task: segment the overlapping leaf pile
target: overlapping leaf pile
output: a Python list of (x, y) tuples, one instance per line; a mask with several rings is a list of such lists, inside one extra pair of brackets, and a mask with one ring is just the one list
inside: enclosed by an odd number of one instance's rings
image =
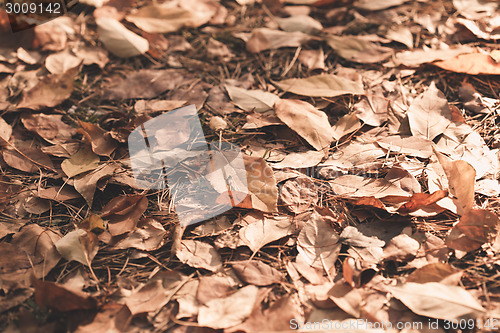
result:
[[(500, 39), (499, 2), (478, 0), (428, 1), (253, 0), (125, 1), (81, 0), (77, 11), (16, 35), (9, 34), (9, 16), (0, 11), (0, 164), (2, 171), (0, 186), (0, 310), (8, 329), (89, 332), (155, 331), (162, 332), (260, 332), (285, 331), (328, 319), (331, 327), (356, 327), (357, 332), (376, 332), (370, 322), (396, 332), (400, 322), (429, 328), (430, 321), (470, 319), (467, 328), (494, 330), (500, 325), (498, 271), (500, 267), (499, 180), (499, 90), (500, 54), (494, 43)], [(230, 212), (185, 230), (178, 225), (168, 191), (144, 191), (134, 182), (126, 142), (133, 129), (155, 116), (188, 104), (196, 104), (209, 137), (240, 145), (244, 151), (250, 195)], [(166, 128), (154, 134), (165, 141), (178, 138)], [(440, 321), (433, 331), (444, 332), (447, 321)], [(10, 17), (12, 24), (27, 24)]]

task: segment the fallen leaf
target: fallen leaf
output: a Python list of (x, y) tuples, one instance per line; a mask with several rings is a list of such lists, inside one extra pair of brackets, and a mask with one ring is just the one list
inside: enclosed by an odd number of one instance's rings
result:
[(447, 263), (435, 262), (437, 263), (431, 263), (415, 270), (411, 274), (406, 277), (406, 282), (425, 283), (432, 282), (436, 282), (453, 285), (458, 285), (459, 282), (463, 274), (463, 271), (457, 269)]
[(299, 214), (311, 209), (316, 204), (319, 199), (318, 194), (319, 185), (312, 179), (308, 177), (298, 177), (293, 179), (286, 181), (281, 190), (280, 197), (281, 201), (286, 208), (295, 214)]
[(249, 90), (229, 85), (224, 85), (232, 102), (243, 110), (247, 111), (264, 112), (273, 109), (275, 103), (280, 99), (277, 95), (261, 90)]
[(2, 145), (7, 142), (8, 142), (12, 134), (12, 128), (1, 116), (0, 119), (0, 145), (4, 146)]
[(240, 288), (240, 289), (231, 295), (224, 298), (218, 298), (210, 301), (200, 307), (198, 317), (198, 324), (205, 327), (209, 327), (215, 329), (228, 328), (240, 324), (249, 317), (254, 307), (254, 304), (260, 288), (251, 285)]
[(56, 242), (55, 247), (62, 257), (69, 261), (77, 261), (91, 268), (91, 263), (98, 251), (98, 241), (96, 235), (81, 229), (78, 229), (70, 232)]
[(110, 332), (125, 332), (129, 325), (132, 315), (130, 311), (126, 305), (114, 303), (107, 303), (101, 307), (91, 323), (81, 325), (73, 332), (78, 333)]
[(276, 18), (276, 20), (282, 30), (289, 32), (300, 32), (308, 34), (314, 34), (319, 32), (323, 30), (323, 27), (320, 22), (307, 15), (295, 15), (285, 18)]
[(496, 62), (489, 54), (479, 53), (470, 53), (466, 54), (461, 54), (453, 58), (433, 63), (436, 66), (449, 71), (460, 73), (465, 73), (471, 75), (500, 75), (500, 63)]
[(140, 218), (147, 208), (148, 204), (147, 196), (142, 195), (132, 195), (128, 196), (118, 196), (107, 203), (101, 212), (101, 217), (108, 221), (108, 229), (111, 235), (115, 236), (130, 232), (135, 229)]
[(421, 49), (417, 50), (405, 51), (397, 53), (394, 57), (394, 61), (396, 65), (402, 65), (410, 67), (417, 67), (423, 64), (427, 63), (431, 63), (437, 61), (450, 59), (455, 57), (461, 54), (469, 53), (475, 50), (469, 46), (463, 45), (459, 46), (450, 48), (442, 49), (427, 49), (423, 50)]
[(338, 76), (324, 74), (326, 75), (321, 75), (311, 76), (307, 78), (295, 78), (283, 80), (275, 83), (278, 87), (287, 92), (290, 92), (298, 95), (314, 97), (334, 97), (348, 94), (359, 95), (364, 93), (363, 87), (357, 82)]
[(85, 145), (75, 154), (70, 158), (64, 160), (61, 164), (61, 168), (64, 172), (69, 178), (79, 175), (92, 170), (95, 170), (99, 164), (100, 160), (99, 156), (93, 153), (89, 146)]
[(182, 263), (186, 264), (192, 267), (198, 268), (202, 268), (214, 272), (222, 270), (222, 264), (220, 256), (214, 247), (206, 243), (200, 241), (188, 240), (182, 240), (180, 246), (176, 251), (176, 255)]
[(314, 212), (310, 219), (310, 221), (305, 224), (300, 233), (297, 240), (297, 250), (304, 258), (307, 263), (311, 266), (326, 271), (329, 275), (334, 266), (341, 248), (341, 243), (339, 243), (339, 236), (323, 219), (318, 213)]
[(197, 291), (197, 298), (200, 304), (205, 304), (211, 300), (225, 297), (236, 291), (237, 285), (234, 279), (226, 275), (222, 276), (218, 275), (213, 275), (209, 276), (204, 276), (200, 277), (200, 279)]
[(49, 229), (40, 226), (36, 224), (31, 224), (24, 227), (12, 237), (12, 244), (16, 246), (23, 251), (28, 256), (33, 268), (33, 272), (36, 278), (43, 278), (55, 267), (61, 258), (54, 245), (63, 237), (60, 234)]
[(245, 226), (239, 230), (239, 233), (242, 243), (250, 248), (254, 252), (258, 251), (267, 244), (275, 241), (290, 235), (294, 232), (295, 228), (289, 216), (277, 216), (275, 217), (265, 217), (261, 220)]
[(338, 120), (332, 127), (332, 135), (333, 139), (337, 141), (346, 135), (355, 132), (361, 128), (363, 124), (359, 120), (357, 116), (351, 113), (345, 115)]
[(265, 286), (269, 285), (283, 281), (283, 274), (277, 270), (270, 266), (260, 261), (242, 261), (238, 262), (232, 262), (231, 265), (236, 274), (242, 281), (252, 285), (261, 286)]
[(177, 31), (184, 27), (197, 27), (206, 23), (201, 20), (191, 12), (183, 8), (175, 7), (168, 3), (162, 4), (156, 4), (145, 6), (133, 11), (132, 13), (126, 16), (127, 21), (134, 23), (140, 29), (149, 33), (168, 33)]
[(459, 205), (459, 209), (458, 213), (461, 215), (471, 210), (474, 204), (474, 188), (476, 172), (474, 168), (468, 163), (462, 160), (452, 161), (446, 156), (436, 152), (436, 155), (447, 177), (450, 193), (456, 196)]
[(420, 245), (418, 241), (411, 237), (406, 234), (400, 234), (389, 241), (385, 247), (383, 256), (384, 260), (391, 260), (404, 262), (408, 261), (412, 259), (417, 255)]
[(104, 156), (110, 156), (113, 151), (117, 148), (118, 142), (114, 139), (112, 137), (110, 133), (105, 131), (95, 124), (80, 121), (79, 123), (82, 128), (78, 131), (83, 134), (91, 144), (93, 150), (97, 155)]
[(61, 75), (48, 75), (39, 80), (37, 84), (32, 88), (26, 91), (23, 91), (23, 97), (21, 101), (17, 106), (18, 109), (23, 108), (38, 110), (47, 107), (55, 107), (70, 97), (74, 89), (74, 80), (77, 73), (77, 69), (69, 70), (65, 73)]
[(181, 107), (186, 105), (187, 101), (177, 100), (138, 100), (134, 106), (135, 111), (140, 114), (145, 113), (152, 113), (162, 111), (170, 111)]
[(257, 53), (271, 49), (277, 49), (285, 47), (298, 47), (302, 44), (312, 39), (312, 37), (307, 34), (300, 32), (288, 32), (270, 29), (268, 28), (257, 28), (248, 34), (236, 34), (236, 37), (240, 37), (246, 41), (246, 48), (248, 52)]
[(106, 177), (110, 177), (114, 172), (117, 167), (111, 164), (101, 164), (94, 170), (86, 174), (83, 174), (75, 177), (74, 182), (74, 187), (81, 195), (86, 201), (89, 206), (93, 205), (92, 204), (94, 195), (98, 182), (102, 179)]
[(57, 311), (64, 312), (79, 310), (92, 310), (97, 308), (97, 303), (96, 299), (82, 292), (67, 289), (62, 285), (52, 282), (39, 280), (33, 277), (32, 282), (35, 289), (35, 300), (38, 305), (43, 308), (49, 308)]
[(2, 152), (3, 158), (7, 164), (11, 167), (25, 172), (32, 173), (38, 173), (41, 167), (50, 170), (55, 170), (52, 162), (48, 155), (47, 155), (37, 148), (21, 148), (23, 149), (12, 150), (4, 149)]
[(108, 53), (104, 48), (94, 46), (90, 47), (82, 46), (77, 49), (73, 49), (73, 52), (81, 59), (83, 59), (83, 64), (88, 66), (94, 64), (98, 65), (100, 68), (104, 68), (109, 61)]
[(248, 208), (253, 208), (265, 212), (277, 212), (277, 207), (278, 193), (276, 183), (272, 169), (262, 158), (243, 155), (245, 167), (247, 174), (247, 184), (250, 195), (250, 207), (243, 206), (241, 202), (237, 207)]
[(435, 203), (443, 198), (447, 197), (448, 192), (444, 190), (438, 190), (431, 194), (423, 193), (414, 193), (410, 200), (404, 204), (398, 209), (398, 213), (405, 215), (416, 211), (420, 209), (426, 209), (426, 206), (434, 205)]
[(27, 113), (22, 115), (21, 120), (26, 129), (35, 133), (45, 140), (53, 144), (63, 144), (67, 142), (76, 134), (76, 130), (62, 121), (62, 115), (55, 115), (37, 114)]
[(378, 45), (363, 38), (355, 36), (338, 36), (330, 35), (326, 37), (326, 41), (331, 48), (336, 51), (338, 55), (347, 60), (362, 63), (379, 63), (389, 58), (393, 54), (393, 50), (394, 49)]
[(174, 89), (177, 85), (186, 80), (186, 75), (179, 71), (174, 69), (161, 70), (141, 69), (127, 74), (126, 77), (115, 80), (113, 85), (105, 87), (102, 93), (104, 99), (113, 100), (118, 100), (140, 98), (144, 98), (149, 99), (154, 98), (166, 91)]
[(359, 317), (361, 312), (363, 300), (363, 295), (360, 289), (351, 287), (348, 283), (341, 279), (328, 291), (329, 298), (333, 300), (337, 306), (347, 313), (355, 317)]
[(65, 51), (57, 53), (51, 54), (46, 58), (45, 62), (45, 66), (50, 73), (54, 74), (61, 75), (69, 71), (78, 67), (82, 63), (83, 59), (74, 55), (68, 51)]
[(121, 249), (134, 248), (145, 251), (152, 251), (158, 249), (164, 245), (164, 238), (166, 237), (167, 233), (161, 224), (157, 221), (151, 218), (147, 218), (149, 219), (144, 219), (139, 222), (136, 229), (127, 235), (127, 237), (122, 240), (118, 241), (113, 247), (117, 249)]
[(393, 296), (399, 300), (415, 313), (422, 316), (446, 320), (458, 320), (465, 317), (475, 317), (486, 312), (475, 298), (463, 288), (456, 286), (452, 286), (434, 282), (422, 283), (416, 283), (410, 282), (399, 286), (395, 286), (387, 287)]
[(437, 136), (441, 134), (451, 122), (451, 112), (444, 94), (432, 83), (428, 89), (424, 93), (420, 95), (413, 101), (408, 110), (408, 115), (411, 131), (414, 136), (420, 137), (425, 139), (432, 140)]
[(323, 150), (328, 148), (333, 140), (331, 132), (331, 127), (328, 120), (328, 116), (323, 112), (318, 110), (312, 105), (304, 101), (288, 99), (282, 99), (276, 102), (275, 107), (276, 114), (280, 120), (302, 137), (312, 146), (317, 150)]
[(377, 140), (377, 144), (385, 150), (399, 154), (403, 154), (423, 158), (429, 158), (433, 154), (432, 147), (432, 142), (429, 140), (421, 137), (415, 136), (408, 136), (395, 135), (386, 137)]
[(145, 39), (129, 30), (114, 18), (108, 17), (100, 17), (95, 20), (98, 27), (99, 38), (107, 49), (116, 56), (124, 58), (132, 57), (146, 53), (149, 49), (149, 42)]
[(376, 11), (385, 9), (403, 4), (409, 0), (384, 0), (373, 2), (375, 1), (365, 0), (357, 0), (355, 3), (355, 7), (361, 9), (373, 11)]
[(446, 245), (453, 249), (468, 252), (473, 251), (481, 247), (485, 243), (492, 242), (495, 238), (500, 228), (500, 220), (497, 215), (489, 211), (481, 209), (474, 209), (462, 215), (459, 222), (452, 228), (450, 233), (446, 239)]

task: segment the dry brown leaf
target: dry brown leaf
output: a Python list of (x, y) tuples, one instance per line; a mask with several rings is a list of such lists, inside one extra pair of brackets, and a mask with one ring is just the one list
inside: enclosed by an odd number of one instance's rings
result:
[(381, 0), (377, 1), (363, 0), (357, 0), (354, 5), (358, 8), (366, 10), (375, 11), (386, 9), (394, 6), (398, 6), (408, 1), (409, 0)]
[(79, 132), (83, 134), (87, 139), (91, 143), (92, 149), (97, 155), (104, 156), (110, 156), (113, 151), (117, 148), (118, 142), (114, 139), (112, 137), (109, 132), (105, 131), (95, 124), (79, 121), (81, 128)]
[(176, 255), (181, 262), (195, 268), (202, 268), (214, 272), (220, 271), (222, 268), (222, 264), (220, 256), (214, 247), (204, 242), (191, 240), (182, 240), (180, 246), (176, 251)]
[(308, 34), (314, 34), (319, 32), (324, 29), (320, 22), (307, 15), (294, 15), (289, 17), (283, 18), (276, 18), (276, 20), (282, 30), (289, 32), (296, 32), (296, 31)]
[(246, 40), (246, 50), (252, 53), (258, 53), (265, 50), (282, 48), (283, 47), (298, 47), (312, 39), (312, 37), (302, 32), (288, 32), (270, 29), (268, 28), (257, 28), (248, 34), (237, 34), (236, 36)]
[(268, 331), (277, 332), (290, 330), (290, 325), (293, 321), (302, 322), (303, 317), (299, 301), (297, 295), (287, 295), (278, 300), (264, 311), (261, 304), (257, 305), (247, 320), (241, 324), (224, 330), (228, 333), (244, 332), (248, 333), (255, 332), (263, 332)]
[(144, 31), (151, 33), (168, 33), (177, 31), (184, 27), (197, 27), (206, 23), (208, 20), (204, 22), (198, 17), (191, 12), (183, 8), (175, 7), (168, 3), (162, 4), (155, 4), (142, 7), (139, 9), (126, 16), (127, 21), (131, 22)]
[[(287, 154), (280, 162), (272, 164), (273, 169), (296, 168), (296, 169), (313, 167), (317, 165), (324, 159), (325, 155), (323, 151), (319, 151), (309, 150), (311, 151), (300, 152)], [(267, 158), (268, 162), (272, 158)]]
[(283, 80), (275, 83), (278, 87), (285, 91), (304, 96), (317, 97), (334, 97), (347, 94), (358, 95), (365, 93), (363, 87), (358, 83), (342, 77), (329, 74), (312, 76), (306, 78), (295, 78)]
[(209, 301), (215, 299), (224, 297), (230, 294), (236, 290), (237, 284), (231, 277), (227, 276), (212, 275), (210, 276), (204, 276), (200, 277), (200, 279), (197, 291), (197, 299), (201, 304), (205, 304)]
[(380, 126), (388, 120), (388, 115), (389, 99), (383, 95), (383, 91), (381, 87), (376, 87), (368, 91), (366, 95), (362, 99), (362, 100), (354, 105), (354, 110), (353, 114), (357, 116), (358, 119), (371, 126)]
[(288, 99), (281, 99), (275, 103), (275, 111), (278, 118), (307, 141), (312, 146), (317, 150), (323, 150), (328, 148), (333, 140), (331, 129), (331, 125), (329, 124), (328, 117), (324, 112), (317, 109), (312, 105), (304, 101)]
[(163, 246), (165, 237), (167, 233), (161, 224), (157, 221), (151, 218), (147, 218), (140, 221), (137, 225), (137, 229), (128, 234), (126, 238), (117, 242), (114, 246), (114, 248), (119, 249), (135, 248), (140, 250), (147, 251), (151, 251), (156, 250)]
[(225, 87), (232, 102), (237, 106), (246, 111), (264, 112), (273, 109), (274, 104), (280, 99), (277, 95), (261, 90), (249, 90), (234, 86), (225, 84)]
[(248, 261), (232, 262), (231, 266), (235, 272), (239, 279), (246, 283), (258, 286), (265, 286), (270, 285), (276, 283), (280, 283), (283, 279), (283, 274), (277, 270), (270, 266), (258, 260)]
[(444, 190), (438, 190), (431, 194), (423, 193), (414, 193), (410, 200), (403, 205), (398, 209), (398, 213), (405, 215), (416, 211), (420, 209), (425, 209), (429, 208), (433, 209), (435, 207), (425, 207), (430, 205), (434, 206), (435, 203), (443, 198), (447, 197), (448, 192)]
[(485, 243), (492, 242), (495, 238), (500, 228), (500, 220), (497, 215), (489, 211), (481, 209), (474, 210), (471, 210), (463, 215), (460, 219), (459, 223), (454, 226), (446, 239), (446, 245), (453, 249), (468, 252), (473, 251), (481, 247)]
[(83, 64), (88, 66), (94, 64), (98, 65), (100, 68), (104, 68), (109, 61), (108, 52), (104, 49), (100, 47), (95, 46), (89, 47), (84, 46), (77, 49), (73, 49), (73, 52), (81, 59), (83, 59)]
[(73, 290), (70, 290), (62, 285), (53, 282), (43, 281), (33, 278), (32, 283), (35, 289), (35, 300), (38, 305), (43, 308), (48, 308), (62, 312), (78, 310), (92, 310), (97, 308), (97, 303), (96, 299), (84, 293)]
[(247, 177), (247, 184), (250, 195), (250, 199), (248, 203), (243, 202), (238, 205), (238, 207), (256, 209), (265, 212), (276, 212), (277, 210), (278, 191), (274, 174), (271, 168), (264, 159), (258, 157), (254, 157), (243, 155)]
[(325, 38), (328, 44), (338, 55), (347, 60), (362, 63), (379, 63), (389, 58), (394, 53), (393, 49), (378, 45), (363, 38), (355, 36), (338, 36), (330, 35)]
[(242, 243), (250, 248), (255, 253), (267, 244), (275, 241), (290, 235), (294, 232), (295, 228), (289, 216), (277, 216), (275, 217), (265, 217), (261, 220), (248, 225), (240, 229), (239, 233)]
[(89, 146), (85, 145), (75, 154), (69, 159), (65, 159), (61, 164), (61, 168), (64, 172), (69, 178), (79, 175), (92, 170), (95, 170), (99, 164), (100, 160), (99, 156), (93, 153)]
[(318, 191), (319, 187), (314, 180), (308, 177), (297, 177), (297, 178), (286, 181), (281, 190), (280, 197), (281, 201), (286, 208), (295, 214), (299, 214), (311, 209), (318, 202)]
[(119, 196), (114, 198), (103, 207), (101, 214), (102, 218), (108, 221), (108, 229), (111, 235), (115, 236), (130, 232), (135, 229), (140, 218), (147, 208), (148, 204), (147, 196), (141, 195), (132, 195), (130, 196)]
[(8, 142), (12, 134), (12, 128), (1, 116), (0, 118), (0, 146), (3, 146), (4, 143)]
[(32, 88), (23, 92), (23, 97), (21, 101), (17, 106), (17, 108), (25, 108), (34, 110), (38, 110), (47, 107), (53, 107), (58, 105), (70, 97), (73, 92), (74, 86), (74, 80), (77, 73), (77, 69), (72, 69), (61, 75), (48, 75), (39, 80), (37, 84)]
[(454, 48), (444, 49), (431, 49), (419, 50), (405, 51), (397, 53), (394, 57), (394, 61), (396, 65), (402, 65), (410, 67), (417, 67), (423, 64), (427, 63), (431, 63), (435, 61), (451, 59), (461, 54), (469, 53), (473, 52), (474, 49), (468, 46), (462, 45)]
[(412, 259), (417, 255), (420, 245), (418, 241), (411, 237), (406, 234), (400, 234), (389, 241), (385, 247), (383, 256), (384, 260), (391, 260), (404, 262), (408, 261)]
[(398, 286), (387, 287), (393, 296), (398, 299), (416, 314), (427, 317), (448, 320), (458, 320), (464, 317), (476, 317), (484, 313), (485, 311), (475, 298), (463, 288), (456, 286), (452, 286), (434, 282), (422, 283), (416, 283), (411, 282)]
[(476, 173), (475, 169), (468, 163), (462, 160), (452, 161), (446, 156), (436, 152), (439, 162), (442, 166), (448, 180), (448, 184), (450, 193), (457, 197), (458, 205), (458, 214), (461, 215), (471, 210), (474, 204), (474, 189)]
[(41, 167), (50, 170), (54, 170), (53, 164), (50, 158), (38, 148), (21, 148), (23, 149), (11, 150), (3, 150), (3, 158), (7, 164), (11, 167), (25, 172), (32, 173), (38, 173)]
[(74, 180), (74, 185), (75, 189), (79, 192), (86, 201), (89, 206), (91, 206), (93, 201), (94, 194), (98, 183), (102, 179), (111, 176), (114, 172), (117, 166), (110, 164), (102, 164), (92, 171), (87, 174), (76, 176)]
[(49, 229), (41, 227), (36, 224), (31, 224), (26, 226), (18, 232), (12, 237), (12, 244), (16, 246), (20, 249), (25, 252), (33, 266), (33, 272), (36, 278), (43, 278), (49, 273), (51, 269), (55, 267), (61, 258), (54, 245), (58, 241), (63, 237), (60, 234)]
[(62, 121), (62, 115), (55, 115), (37, 114), (27, 113), (22, 115), (21, 120), (26, 129), (35, 133), (47, 141), (54, 144), (63, 144), (69, 141), (72, 136), (76, 134), (76, 130)]
[(51, 54), (46, 58), (45, 62), (45, 66), (50, 73), (54, 74), (61, 75), (71, 70), (76, 68), (81, 65), (83, 59), (74, 55), (68, 51), (65, 51), (57, 53)]
[(249, 317), (252, 312), (259, 290), (257, 286), (249, 285), (240, 289), (231, 295), (224, 298), (219, 298), (211, 300), (204, 305), (200, 307), (198, 317), (198, 324), (204, 327), (208, 327), (216, 329), (227, 328), (240, 324)]
[(453, 285), (458, 285), (459, 282), (463, 274), (463, 271), (457, 269), (447, 263), (435, 262), (437, 263), (431, 263), (420, 268), (419, 268), (406, 277), (406, 282), (424, 283), (431, 282), (436, 282)]
[(350, 113), (350, 114), (345, 115), (338, 120), (332, 127), (332, 135), (333, 139), (337, 141), (346, 135), (354, 132), (358, 130), (362, 127), (362, 123), (359, 120), (354, 114)]
[(397, 154), (403, 154), (423, 158), (428, 158), (433, 154), (432, 147), (432, 142), (424, 138), (415, 136), (407, 136), (395, 135), (382, 138), (377, 140), (377, 144), (384, 149), (388, 151), (394, 152)]
[(341, 279), (328, 291), (328, 295), (330, 299), (334, 301), (337, 306), (347, 313), (357, 318), (360, 316), (361, 310), (361, 306), (363, 302), (363, 294), (360, 289), (354, 288), (352, 287), (342, 279)]
[(435, 62), (434, 65), (446, 70), (453, 71), (451, 72), (465, 73), (471, 75), (500, 75), (500, 63), (496, 62), (489, 54), (479, 53), (468, 53), (459, 55), (454, 58), (448, 59), (443, 61)]
[(298, 251), (309, 265), (315, 268), (321, 269), (330, 274), (333, 269), (341, 247), (338, 234), (324, 220), (317, 212), (314, 212), (310, 219), (310, 221), (305, 224), (298, 237), (297, 249)]
[(81, 229), (78, 229), (70, 232), (56, 242), (55, 247), (62, 257), (69, 261), (77, 261), (89, 267), (91, 266), (91, 263), (98, 251), (98, 241), (96, 235)]
[(441, 134), (451, 122), (451, 112), (444, 94), (438, 89), (433, 82), (427, 90), (413, 101), (408, 110), (408, 115), (411, 131), (414, 136), (420, 137), (425, 139), (432, 140), (437, 136)]
[(125, 332), (127, 329), (132, 316), (130, 311), (126, 305), (114, 303), (108, 303), (103, 305), (91, 323), (79, 326), (74, 332), (79, 333), (111, 332)]
[(102, 93), (104, 98), (110, 100), (118, 100), (138, 98), (144, 98), (149, 99), (154, 98), (166, 91), (174, 89), (178, 85), (189, 77), (180, 71), (172, 69), (162, 70), (141, 69), (127, 74), (125, 78), (114, 80), (114, 84), (105, 88)]
[(320, 50), (302, 50), (299, 55), (298, 60), (310, 70), (317, 70), (315, 69), (325, 70), (326, 68), (325, 61), (325, 57), (324, 53), (322, 49), (318, 49)]
[(149, 49), (149, 42), (145, 39), (129, 30), (116, 19), (111, 17), (100, 17), (95, 20), (98, 27), (99, 38), (107, 49), (109, 51), (115, 55), (123, 58), (132, 57), (146, 53)]

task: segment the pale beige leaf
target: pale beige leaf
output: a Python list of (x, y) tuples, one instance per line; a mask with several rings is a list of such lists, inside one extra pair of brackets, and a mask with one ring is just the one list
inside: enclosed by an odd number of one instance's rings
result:
[(317, 109), (312, 105), (304, 101), (288, 99), (282, 99), (275, 103), (275, 110), (276, 114), (284, 123), (307, 141), (312, 146), (317, 150), (322, 150), (328, 148), (333, 140), (331, 132), (331, 127), (327, 116), (324, 112)]
[(346, 114), (335, 123), (332, 127), (332, 135), (333, 139), (338, 141), (344, 136), (351, 133), (356, 131), (362, 127), (362, 124), (357, 117), (353, 114)]
[(216, 298), (206, 303), (206, 305), (200, 307), (198, 317), (198, 324), (215, 329), (226, 328), (240, 324), (251, 314), (259, 291), (258, 287), (252, 285), (248, 285), (240, 289), (236, 292), (229, 296), (224, 298)]
[(356, 7), (361, 9), (374, 11), (386, 9), (394, 6), (398, 6), (408, 1), (409, 0), (379, 0), (375, 1), (369, 0), (359, 0), (354, 3)]
[(433, 143), (429, 140), (420, 137), (412, 136), (407, 137), (399, 135), (395, 135), (382, 138), (377, 140), (377, 144), (385, 150), (399, 154), (409, 155), (411, 156), (423, 158), (428, 158), (433, 154), (432, 147)]
[(470, 53), (475, 50), (469, 46), (461, 45), (455, 48), (443, 49), (431, 49), (419, 50), (405, 51), (397, 53), (394, 57), (394, 63), (397, 65), (402, 65), (410, 67), (417, 67), (425, 63), (431, 63), (435, 61), (449, 59), (453, 58), (458, 55), (466, 53)]
[(243, 110), (248, 111), (264, 112), (272, 109), (275, 103), (280, 99), (277, 95), (261, 90), (249, 90), (229, 85), (224, 85), (227, 91), (232, 102)]
[(398, 299), (416, 314), (427, 317), (448, 320), (459, 319), (465, 317), (475, 317), (486, 312), (474, 297), (463, 288), (456, 286), (445, 285), (440, 283), (432, 282), (422, 284), (410, 282), (399, 286), (388, 287), (393, 296)]
[(185, 9), (173, 6), (167, 3), (162, 5), (163, 4), (155, 4), (144, 6), (137, 10), (126, 16), (127, 21), (131, 22), (141, 29), (149, 33), (166, 33), (178, 31), (183, 27), (196, 27), (206, 23), (200, 20), (197, 16)]
[(254, 252), (256, 252), (267, 244), (275, 241), (292, 234), (295, 229), (294, 225), (289, 216), (278, 216), (274, 217), (265, 217), (261, 220), (243, 227), (240, 229), (239, 234), (242, 242), (250, 248)]
[(275, 83), (278, 87), (285, 91), (294, 93), (298, 95), (314, 97), (334, 97), (348, 94), (359, 95), (364, 93), (363, 87), (358, 83), (342, 77), (329, 74), (327, 75), (318, 75), (300, 79), (298, 78), (287, 79)]
[(69, 70), (73, 69), (77, 67), (82, 63), (83, 59), (76, 56), (67, 51), (62, 51), (64, 52), (55, 53), (48, 56), (45, 61), (45, 66), (50, 73), (55, 74), (64, 74)]
[(99, 249), (97, 237), (94, 233), (85, 231), (86, 230), (78, 229), (68, 233), (62, 238), (55, 243), (55, 247), (62, 257), (69, 261), (77, 261), (85, 265), (90, 267), (92, 261)]
[(417, 97), (410, 106), (408, 110), (408, 115), (411, 132), (415, 136), (431, 140), (442, 133), (451, 122), (451, 112), (444, 94), (439, 90), (437, 88), (433, 82), (429, 88), (422, 94)]
[(200, 241), (188, 240), (182, 240), (180, 247), (176, 250), (176, 255), (182, 263), (186, 264), (192, 267), (205, 269), (214, 272), (218, 271), (222, 269), (222, 264), (221, 259), (219, 255), (214, 247), (206, 243)]
[(61, 163), (61, 167), (65, 174), (70, 178), (92, 170), (95, 170), (99, 164), (100, 158), (95, 154), (92, 151), (89, 146), (84, 146), (74, 155), (70, 158), (65, 160)]
[(95, 20), (98, 27), (99, 38), (107, 49), (116, 56), (125, 58), (140, 55), (146, 53), (149, 49), (149, 42), (145, 39), (129, 30), (116, 19), (108, 17), (100, 17)]
[(245, 207), (244, 203), (241, 204), (242, 208), (253, 208), (265, 212), (276, 212), (277, 208), (278, 192), (276, 182), (272, 168), (267, 163), (263, 158), (243, 155), (245, 165), (248, 189), (251, 194), (250, 198), (252, 203), (249, 207)]
[(308, 34), (313, 34), (322, 31), (323, 27), (320, 22), (307, 15), (296, 15), (285, 18), (275, 18), (282, 30), (290, 32), (294, 32), (299, 31)]

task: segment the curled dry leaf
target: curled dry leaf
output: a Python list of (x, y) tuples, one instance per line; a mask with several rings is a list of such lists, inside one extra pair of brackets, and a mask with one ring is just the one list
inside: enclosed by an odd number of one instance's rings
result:
[(92, 149), (97, 155), (104, 156), (110, 156), (113, 151), (117, 148), (118, 144), (116, 140), (112, 138), (109, 132), (105, 131), (95, 124), (80, 121), (81, 130), (80, 128), (79, 132), (83, 134), (87, 139), (91, 143)]
[(274, 174), (271, 168), (264, 159), (258, 157), (254, 157), (243, 155), (247, 177), (247, 185), (250, 193), (249, 200), (241, 202), (237, 207), (248, 208), (253, 208), (265, 212), (276, 212), (277, 210), (278, 191)]
[(489, 211), (481, 209), (471, 210), (463, 215), (460, 219), (459, 223), (454, 226), (446, 239), (446, 245), (453, 249), (467, 252), (476, 250), (481, 247), (484, 243), (491, 242), (494, 240), (500, 229), (500, 220), (497, 215)]
[(312, 146), (317, 150), (328, 149), (333, 139), (331, 129), (327, 116), (324, 112), (320, 111), (310, 104), (304, 101), (288, 99), (281, 99), (275, 103), (275, 111), (278, 118), (307, 141)]
[(220, 256), (214, 247), (206, 243), (200, 241), (188, 240), (182, 240), (180, 246), (176, 251), (176, 255), (182, 263), (186, 264), (192, 267), (198, 268), (202, 268), (214, 272), (222, 270), (222, 264)]
[(427, 317), (448, 320), (458, 320), (464, 317), (476, 317), (484, 313), (484, 309), (472, 295), (463, 288), (456, 286), (452, 286), (434, 282), (422, 283), (417, 283), (409, 282), (399, 286), (387, 287), (393, 296), (399, 300), (416, 314)]
[(131, 196), (120, 196), (116, 197), (106, 204), (101, 213), (102, 218), (108, 221), (108, 229), (111, 235), (115, 236), (130, 232), (135, 229), (140, 218), (147, 208), (148, 204), (147, 196), (139, 195), (133, 195)]
[(89, 267), (91, 266), (91, 263), (98, 251), (98, 241), (96, 235), (81, 229), (78, 229), (70, 232), (56, 242), (55, 247), (62, 257), (69, 261), (77, 261)]
[(237, 276), (243, 281), (249, 284), (260, 286), (265, 286), (281, 282), (283, 279), (283, 274), (277, 270), (270, 266), (260, 261), (242, 261), (230, 263)]
[(364, 93), (364, 90), (361, 84), (342, 77), (329, 74), (312, 76), (306, 78), (295, 78), (283, 80), (275, 84), (284, 91), (291, 92), (298, 95), (314, 97), (333, 97), (350, 94), (355, 95), (359, 95)]
[(446, 156), (436, 152), (436, 155), (446, 175), (450, 192), (457, 197), (458, 205), (458, 214), (464, 214), (471, 210), (474, 204), (474, 191), (476, 172), (474, 168), (468, 163), (462, 160), (452, 161)]
[(129, 30), (114, 18), (108, 17), (100, 17), (95, 20), (98, 27), (99, 38), (107, 49), (116, 56), (124, 58), (137, 56), (146, 53), (149, 49), (149, 42), (145, 39)]
[(49, 72), (53, 74), (57, 74), (61, 75), (73, 69), (78, 67), (82, 63), (83, 59), (74, 55), (68, 51), (64, 51), (58, 53), (52, 54), (47, 57), (45, 61), (45, 66)]
[[(437, 190), (431, 194), (423, 193), (416, 193), (411, 197), (410, 201), (407, 202), (398, 209), (398, 213), (405, 215), (409, 214), (421, 209), (428, 210), (428, 209), (435, 210), (439, 208), (434, 205), (436, 202), (448, 196), (448, 192), (444, 190)], [(426, 207), (430, 205), (432, 207)]]

